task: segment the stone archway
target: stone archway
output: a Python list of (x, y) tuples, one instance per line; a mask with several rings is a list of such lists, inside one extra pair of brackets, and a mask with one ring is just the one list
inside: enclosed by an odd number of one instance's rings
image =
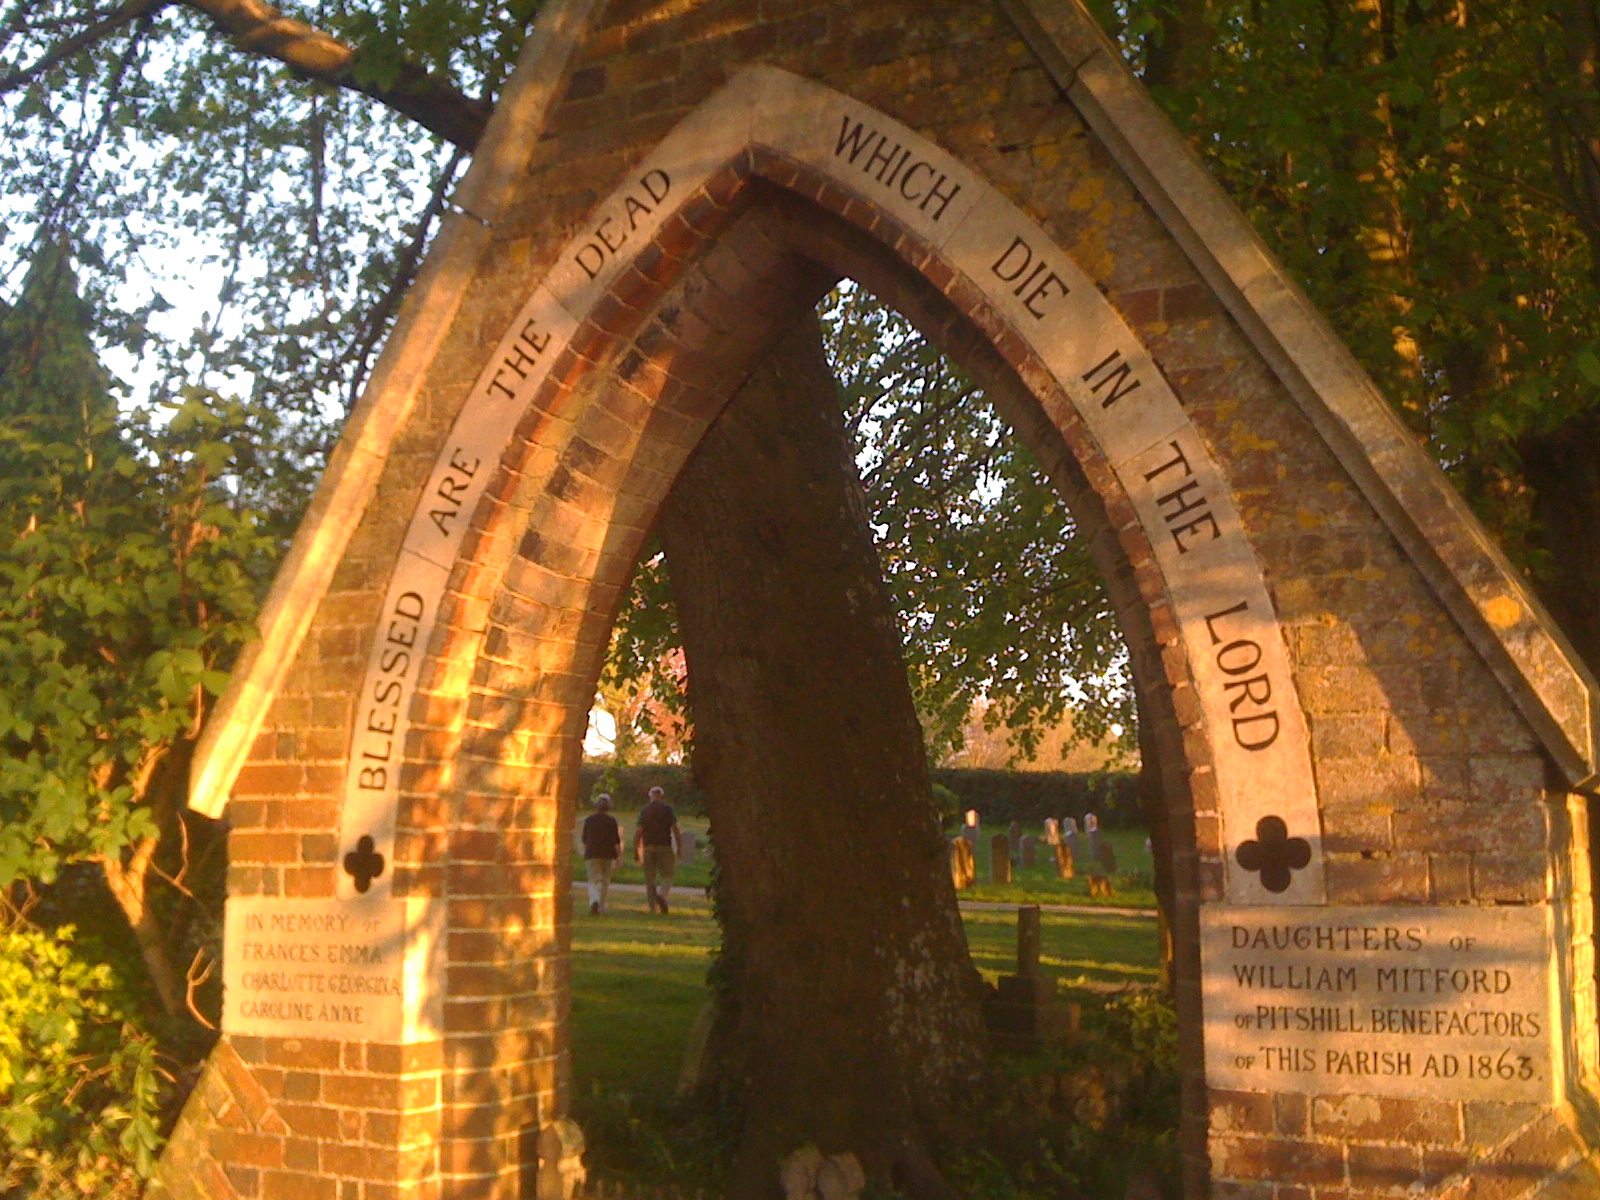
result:
[[(515, 1195), (537, 1134), (565, 1111), (567, 856), (581, 734), (615, 603), (657, 505), (706, 424), (819, 279), (849, 273), (892, 301), (983, 379), (1090, 531), (1153, 711), (1174, 827), (1190, 1181), (1265, 1198), (1276, 1183), (1345, 1198), (1412, 1184), (1439, 1194), (1536, 1195), (1594, 1145), (1595, 1013), (1583, 785), (1593, 772), (1592, 685), (1453, 495), (1158, 117), (1080, 10), (1019, 4), (888, 4), (869, 16), (822, 0), (779, 18), (755, 3), (550, 5), (475, 166), (456, 219), (337, 457), (270, 605), (262, 651), (244, 664), (197, 765), (195, 806), (232, 819), (225, 1036), (168, 1152), (162, 1184), (175, 1195)], [(1016, 97), (984, 100), (986, 76), (1011, 80)]]

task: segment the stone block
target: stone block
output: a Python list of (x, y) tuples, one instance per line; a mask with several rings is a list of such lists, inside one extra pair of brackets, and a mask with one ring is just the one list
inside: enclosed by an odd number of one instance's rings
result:
[(1353, 1095), (1316, 1097), (1312, 1106), (1312, 1129), (1319, 1138), (1442, 1146), (1457, 1145), (1461, 1138), (1461, 1118), (1458, 1104), (1446, 1101), (1411, 1099), (1394, 1099)]
[(1274, 1098), (1270, 1093), (1230, 1091), (1212, 1088), (1208, 1092), (1211, 1127), (1218, 1134), (1269, 1134), (1276, 1131), (1274, 1115)]
[(1363, 857), (1330, 856), (1326, 864), (1328, 894), (1330, 903), (1360, 904), (1423, 903), (1428, 895), (1428, 863), (1425, 855), (1396, 852), (1385, 856)]
[(1319, 795), (1323, 803), (1330, 806), (1375, 805), (1403, 805), (1415, 799), (1420, 792), (1421, 778), (1418, 760), (1413, 756), (1384, 753), (1362, 758), (1319, 760), (1315, 762)]
[(1346, 1146), (1349, 1181), (1353, 1187), (1375, 1191), (1410, 1189), (1419, 1185), (1423, 1177), (1422, 1152), (1416, 1147), (1400, 1145), (1376, 1145), (1359, 1143)]
[(1289, 1184), (1340, 1185), (1345, 1179), (1343, 1152), (1341, 1145), (1288, 1138), (1231, 1137), (1212, 1139), (1212, 1159), (1216, 1173), (1222, 1179), (1269, 1180)]
[(1472, 856), (1468, 854), (1429, 854), (1428, 859), (1430, 898), (1434, 904), (1456, 904), (1469, 903), (1473, 896), (1472, 879)]
[(1531, 854), (1515, 857), (1507, 857), (1486, 854), (1473, 856), (1473, 895), (1481, 902), (1506, 903), (1540, 903), (1547, 899), (1549, 868), (1543, 857)]

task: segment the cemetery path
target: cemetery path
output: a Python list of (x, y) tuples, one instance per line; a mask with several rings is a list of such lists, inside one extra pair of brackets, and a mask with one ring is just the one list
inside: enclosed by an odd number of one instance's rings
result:
[[(1098, 905), (1075, 905), (1040, 903), (1038, 906), (1043, 914), (1064, 915), (1109, 916), (1156, 919), (1158, 915), (1155, 909)], [(702, 888), (694, 886), (675, 886), (671, 894), (673, 905), (708, 906), (709, 902)], [(957, 901), (963, 911), (999, 911), (1012, 910), (1023, 906), (1010, 902), (963, 900)], [(645, 892), (644, 886), (640, 884), (612, 883), (609, 892), (642, 896)], [(583, 895), (586, 900), (585, 885), (581, 882), (575, 882), (572, 889), (574, 896)]]

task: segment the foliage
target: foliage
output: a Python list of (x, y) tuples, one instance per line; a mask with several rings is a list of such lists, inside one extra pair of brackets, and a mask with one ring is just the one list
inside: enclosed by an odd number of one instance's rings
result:
[[(930, 750), (935, 755), (961, 745), (962, 728), (981, 699), (988, 728), (1005, 727), (1025, 752), (1072, 711), (1075, 742), (1134, 737), (1135, 715), (1124, 645), (1104, 589), (1070, 514), (1031, 456), (963, 375), (904, 318), (853, 284), (837, 289), (821, 306), (826, 347), (840, 385), (884, 573), (900, 616), (904, 655)], [(679, 651), (664, 561), (647, 554), (622, 609), (602, 690), (649, 675), (653, 665)], [(681, 711), (679, 681), (656, 672), (653, 685)]]
[(619, 811), (634, 811), (643, 807), (651, 787), (662, 786), (666, 799), (680, 815), (704, 816), (704, 794), (694, 786), (687, 767), (676, 764), (644, 764), (630, 765), (585, 763), (580, 771), (580, 795), (592, 797), (603, 790), (612, 795), (615, 809)]
[(197, 734), (207, 696), (222, 689), (229, 659), (250, 632), (260, 574), (270, 560), (271, 545), (224, 485), (244, 411), (215, 397), (193, 394), (181, 405), (120, 413), (106, 391), (81, 387), (98, 372), (81, 332), (74, 334), (70, 277), (56, 283), (60, 297), (42, 295), (65, 267), (44, 259), (24, 302), (6, 316), (0, 413), (0, 887), (21, 878), (50, 881), (66, 861), (119, 859), (126, 849), (159, 831), (147, 801), (164, 759)]
[[(297, 80), (277, 62), (240, 52), (192, 9), (165, 4), (0, 97), (0, 298), (17, 295), (23, 273), (47, 246), (65, 245), (78, 265), (93, 329), (153, 397), (180, 398), (196, 386), (250, 399), (238, 448), (240, 494), (279, 538), (292, 531), (347, 405), (359, 391), (463, 159), (409, 121), (356, 94)], [(371, 5), (305, 3), (293, 14), (356, 42), (358, 77), (390, 76), (403, 56), (424, 62), (461, 87), (492, 94), (513, 61), (531, 13), (530, 4), (484, 5), (457, 0), (387, 0)], [(0, 76), (41, 59), (104, 13), (66, 0), (18, 0), (0, 18)]]
[(1112, 996), (1084, 991), (1070, 993), (1082, 1014), (1083, 1032), (1071, 1041), (1022, 1058), (1002, 1060), (1005, 1077), (990, 1107), (984, 1149), (955, 1156), (946, 1166), (960, 1192), (977, 1200), (1124, 1200), (1135, 1178), (1173, 1200), (1180, 1194), (1180, 1164), (1176, 1134), (1180, 1103), (1180, 1072), (1176, 1049), (1176, 1015), (1169, 1000), (1153, 989), (1128, 989)]
[(158, 1119), (162, 1088), (154, 1041), (127, 1012), (110, 968), (87, 963), (76, 954), (71, 927), (47, 933), (14, 919), (0, 930), (0, 1195), (76, 1196), (131, 1200), (141, 1189), (159, 1144)]
[[(1128, 0), (1101, 12), (1135, 61), (1147, 64), (1158, 95), (1232, 196), (1492, 527), (1510, 554), (1538, 568), (1527, 539), (1532, 515), (1523, 455), (1528, 445), (1590, 413), (1600, 404), (1600, 213), (1592, 187), (1597, 95), (1590, 71), (1597, 29), (1582, 0), (1419, 0), (1346, 6), (1294, 0), (1264, 5), (1251, 0)], [(1159, 53), (1164, 40), (1184, 33), (1184, 22), (1197, 28), (1172, 66)]]
[[(968, 808), (977, 808), (985, 825), (1004, 825), (1013, 820), (1038, 824), (1048, 817), (1071, 816), (1080, 820), (1086, 812), (1097, 812), (1105, 829), (1132, 829), (1144, 825), (1135, 774), (1117, 771), (1082, 773), (1052, 772), (1015, 772), (974, 768), (933, 768), (935, 795), (949, 824)], [(609, 791), (618, 810), (631, 811), (643, 806), (650, 786), (663, 786), (668, 800), (681, 815), (704, 816), (704, 796), (694, 785), (688, 767), (676, 764), (640, 764), (626, 767), (610, 763), (586, 763), (580, 771), (580, 794), (591, 797), (601, 791)]]
[(907, 664), (930, 741), (940, 748), (959, 744), (961, 726), (980, 697), (988, 700), (987, 725), (1011, 727), (1026, 750), (1041, 729), (1060, 723), (1070, 708), (1078, 715), (1076, 737), (1097, 742), (1111, 730), (1135, 728), (1125, 649), (1101, 581), (1066, 507), (1027, 450), (983, 400), (982, 393), (904, 319), (858, 286), (842, 287), (822, 307), (829, 356), (841, 384), (886, 578), (901, 615)]
[[(709, 1111), (693, 1100), (638, 1093), (632, 1090), (608, 1091), (593, 1080), (589, 1092), (573, 1096), (573, 1111), (585, 1132), (587, 1158), (608, 1181), (651, 1182), (651, 1195), (681, 1197), (723, 1195), (725, 1170), (736, 1140), (736, 1114), (726, 1110)], [(671, 1180), (670, 1190), (660, 1187), (661, 1180)]]

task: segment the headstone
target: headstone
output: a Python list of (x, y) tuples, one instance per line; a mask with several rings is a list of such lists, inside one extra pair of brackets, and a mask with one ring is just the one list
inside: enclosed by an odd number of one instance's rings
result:
[(1061, 840), (1060, 823), (1056, 818), (1047, 818), (1044, 823), (1045, 837), (1046, 843), (1053, 847), (1059, 845)]
[(972, 887), (976, 881), (976, 861), (971, 844), (964, 836), (958, 836), (950, 840), (950, 863), (953, 886), (959, 891)]
[(1006, 834), (996, 834), (990, 840), (991, 862), (991, 882), (998, 884), (1009, 884), (1011, 880), (1010, 842)]
[(1017, 908), (1017, 975), (1027, 978), (1038, 978), (1040, 971), (1041, 945), (1042, 934), (1040, 905), (1028, 905)]
[(1019, 856), (1021, 869), (1032, 869), (1036, 864), (1036, 855), (1037, 839), (1031, 835), (1023, 835), (1020, 841), (1020, 851)]
[(1114, 876), (1117, 871), (1117, 860), (1114, 845), (1108, 836), (1100, 839), (1098, 850), (1098, 858), (1100, 867), (1106, 876)]
[(692, 865), (695, 861), (698, 848), (698, 836), (693, 830), (680, 830), (680, 852), (679, 861), (680, 865)]
[(984, 1012), (993, 1047), (1006, 1053), (1031, 1053), (1050, 1043), (1064, 1040), (1077, 1030), (1077, 1015), (1058, 1001), (1055, 981), (1043, 975), (1041, 969), (1041, 908), (1037, 905), (1024, 905), (1017, 908), (1017, 969), (1015, 974), (1001, 976), (994, 991), (984, 1000)]
[(1007, 833), (1013, 864), (1017, 863), (1022, 835), (1020, 822), (1014, 820), (1009, 824)]
[(1073, 848), (1064, 841), (1056, 844), (1054, 848), (1059, 880), (1069, 880), (1075, 877), (1075, 866)]
[(962, 835), (968, 842), (976, 856), (980, 843), (980, 822), (979, 815), (975, 809), (969, 809), (964, 813)]

